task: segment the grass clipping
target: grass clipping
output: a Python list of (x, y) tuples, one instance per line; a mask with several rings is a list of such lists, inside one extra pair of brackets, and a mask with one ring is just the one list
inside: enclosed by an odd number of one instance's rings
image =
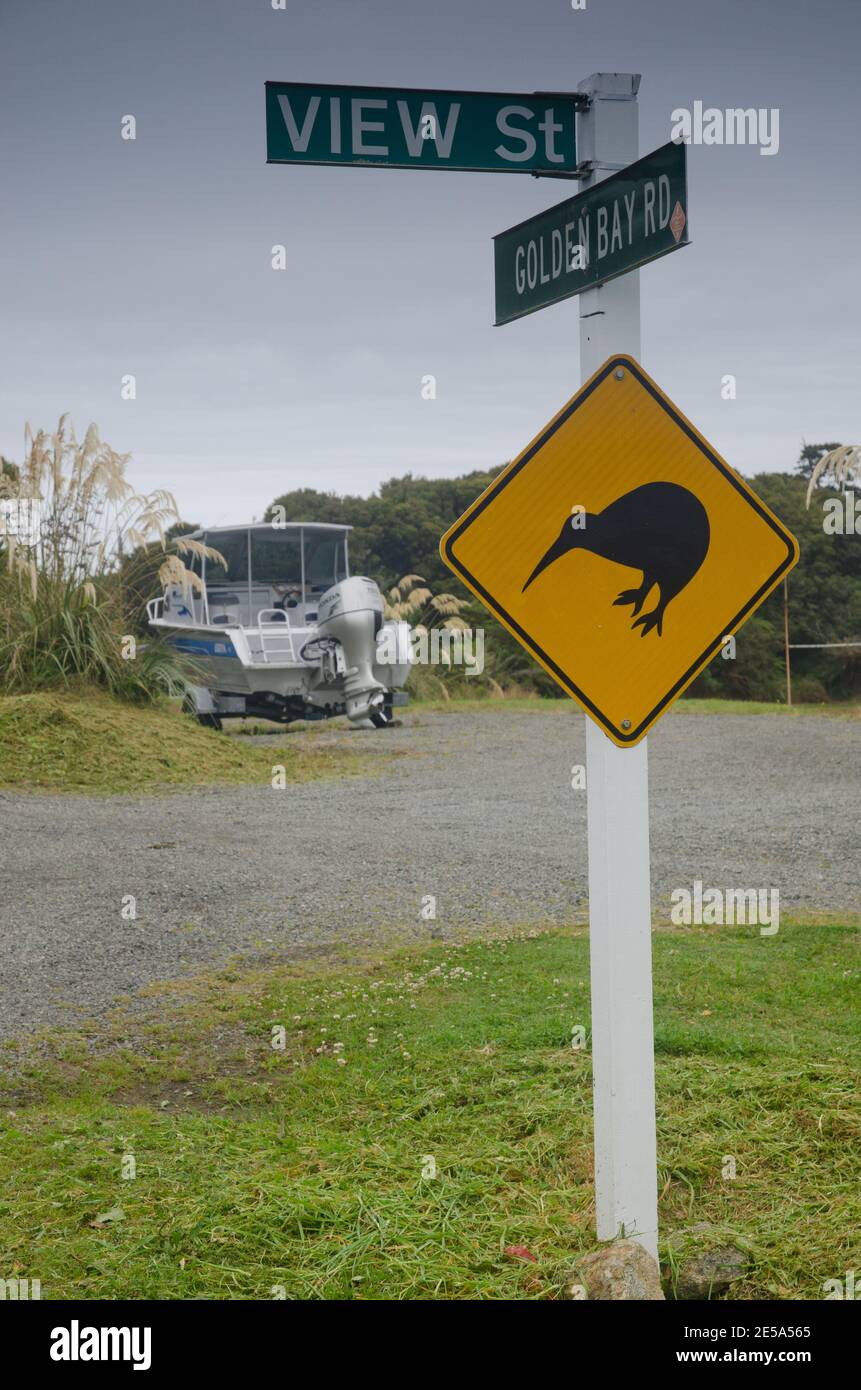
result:
[(166, 702), (148, 707), (135, 707), (98, 692), (64, 693), (49, 692), (0, 697), (0, 788), (27, 790), (117, 792), (134, 793), (159, 787), (270, 782), (274, 766), (284, 766), (287, 781), (301, 781), (356, 770), (357, 755), (320, 749), (260, 748), (201, 727)]

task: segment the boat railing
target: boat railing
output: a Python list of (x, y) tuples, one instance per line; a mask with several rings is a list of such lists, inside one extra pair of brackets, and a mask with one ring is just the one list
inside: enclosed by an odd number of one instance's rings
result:
[(164, 596), (160, 595), (148, 601), (146, 605), (146, 609), (149, 621), (151, 622), (162, 619), (164, 608)]

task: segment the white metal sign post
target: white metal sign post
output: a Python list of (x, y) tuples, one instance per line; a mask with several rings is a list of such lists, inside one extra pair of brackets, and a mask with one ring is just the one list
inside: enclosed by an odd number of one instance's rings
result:
[[(657, 1186), (652, 979), (647, 739), (625, 750), (616, 746), (590, 717), (586, 716), (590, 943), (596, 1214), (598, 1239), (609, 1240), (622, 1235), (635, 1240), (657, 1259)], [(578, 89), (590, 97), (590, 107), (579, 115), (579, 157), (594, 166), (581, 185), (585, 189), (638, 159), (638, 74), (601, 74), (588, 78)], [(580, 295), (580, 379), (583, 383), (615, 352), (640, 358), (640, 301), (638, 269)]]

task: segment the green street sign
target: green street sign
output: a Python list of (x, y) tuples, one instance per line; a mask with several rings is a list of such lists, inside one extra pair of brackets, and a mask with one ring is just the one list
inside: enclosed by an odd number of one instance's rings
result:
[(266, 82), (267, 163), (327, 164), (570, 175), (576, 166), (575, 113), (586, 104), (583, 95), (542, 93), (527, 95), (400, 88), (376, 88), (282, 82)]
[(687, 204), (686, 144), (669, 143), (594, 186), (494, 237), (496, 325), (501, 325), (589, 289), (677, 249), (690, 241)]

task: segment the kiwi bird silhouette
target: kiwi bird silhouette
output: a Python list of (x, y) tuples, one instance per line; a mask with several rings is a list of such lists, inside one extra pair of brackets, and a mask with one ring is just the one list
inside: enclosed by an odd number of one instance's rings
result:
[[(654, 628), (661, 637), (665, 611), (672, 600), (685, 588), (703, 564), (710, 544), (710, 526), (705, 508), (692, 492), (675, 483), (659, 482), (642, 485), (609, 504), (602, 512), (567, 516), (559, 534), (523, 585), (522, 593), (555, 561), (573, 550), (585, 550), (642, 573), (640, 588), (624, 589), (614, 601), (614, 605), (633, 605), (632, 631), (641, 626), (643, 637)], [(650, 612), (637, 617), (650, 592), (656, 585), (659, 592), (658, 605)]]

